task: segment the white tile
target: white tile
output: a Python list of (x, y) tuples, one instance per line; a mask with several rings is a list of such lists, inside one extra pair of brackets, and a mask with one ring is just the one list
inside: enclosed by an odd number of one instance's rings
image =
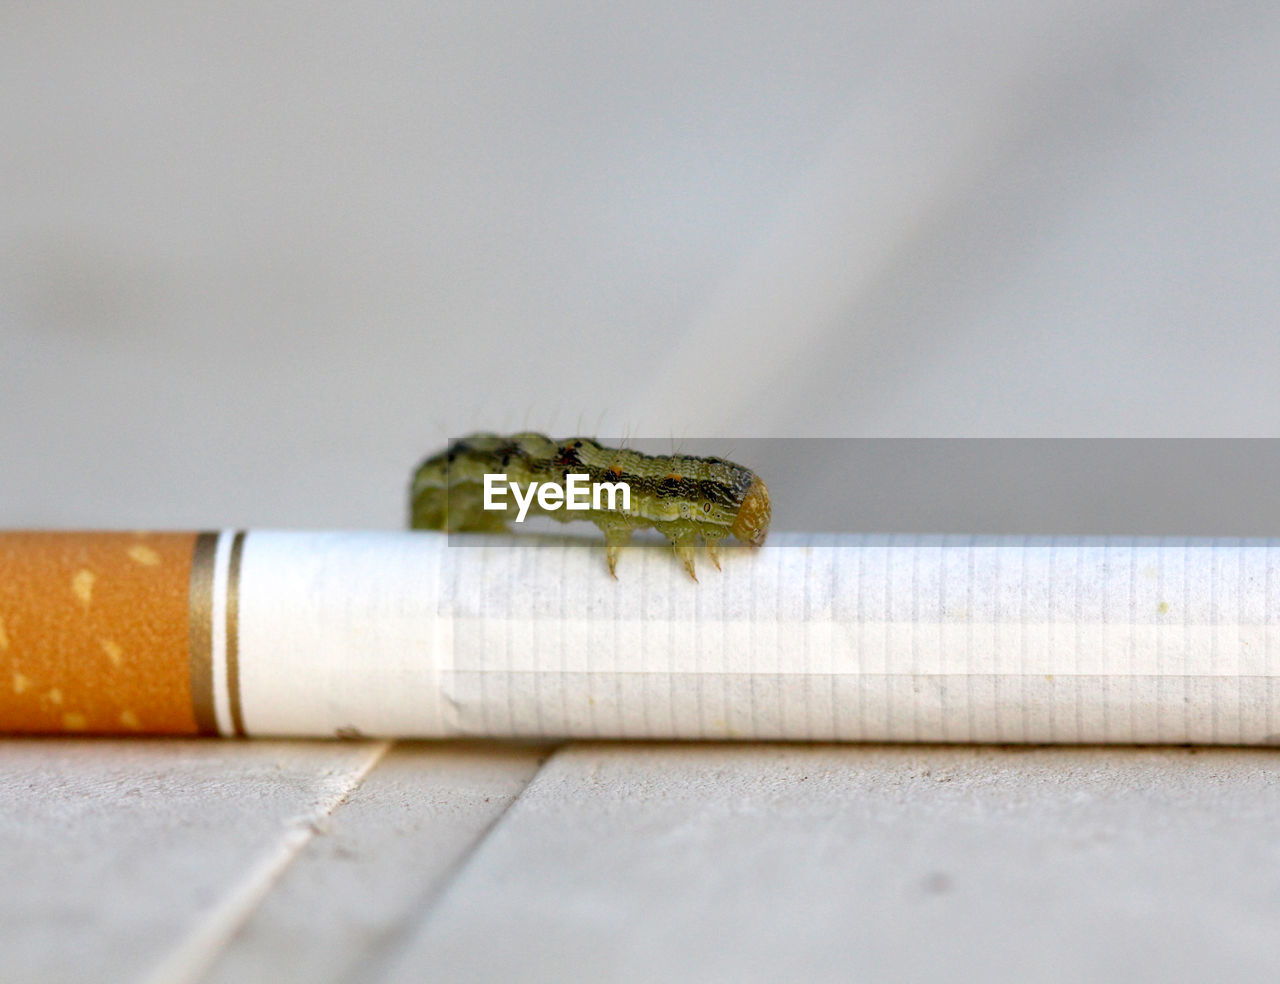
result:
[(532, 747), (412, 743), (397, 745), (311, 840), (229, 945), (206, 979), (211, 982), (359, 981), (373, 978), (378, 967), (393, 956), (429, 910), (443, 884), (467, 853), (533, 777), (546, 753)]
[(389, 975), (389, 980), (654, 981), (894, 981), (940, 979), (971, 981), (1179, 981), (1272, 979), (1280, 960), (1279, 862), (1280, 762), (1270, 750), (1026, 749), (861, 746), (577, 745), (553, 758), (476, 852)]
[[(359, 791), (360, 782), (383, 758), (387, 743), (170, 740), (11, 739), (0, 743), (0, 936), (0, 979), (6, 983), (92, 980), (174, 982), (198, 979), (221, 952), (231, 967), (247, 966), (249, 980), (289, 962), (358, 955), (378, 928), (393, 931), (402, 906), (430, 897), (436, 882), (537, 767), (536, 751), (496, 748), (484, 751), (447, 745), (393, 750), (367, 795)], [(368, 913), (364, 925), (349, 920), (355, 906)]]
[(6, 891), (0, 894), (0, 925), (3, 929), (4, 977), (7, 981), (135, 980), (155, 967), (217, 909), (222, 899), (246, 888), (246, 876), (278, 855), (283, 837), (306, 828), (332, 806), (383, 746), (373, 744), (209, 741), (36, 739), (0, 743), (0, 853)]

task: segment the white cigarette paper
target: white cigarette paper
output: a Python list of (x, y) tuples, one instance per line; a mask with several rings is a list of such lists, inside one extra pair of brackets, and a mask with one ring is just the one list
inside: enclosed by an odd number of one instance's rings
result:
[(726, 550), (722, 572), (704, 561), (696, 584), (666, 549), (636, 548), (623, 552), (617, 581), (609, 576), (599, 543), (448, 536), (437, 533), (316, 533), (251, 531), (243, 540), (235, 659), (228, 665), (226, 639), (213, 641), (214, 692), (219, 731), (231, 732), (233, 697), (245, 732), (252, 735), (334, 735), (846, 740), (874, 741), (1273, 744), (1280, 740), (1279, 540), (774, 535), (762, 550)]

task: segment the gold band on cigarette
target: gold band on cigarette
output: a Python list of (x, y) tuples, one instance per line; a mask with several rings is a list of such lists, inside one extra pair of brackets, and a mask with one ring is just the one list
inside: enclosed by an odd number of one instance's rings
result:
[(231, 545), (227, 584), (226, 623), (226, 667), (229, 709), (232, 728), (235, 734), (242, 737), (246, 734), (243, 717), (240, 686), (239, 643), (240, 576), (246, 531), (240, 530), (235, 533)]
[(210, 532), (199, 533), (195, 540), (190, 575), (189, 604), (189, 667), (193, 714), (200, 734), (217, 734), (217, 725), (214, 705), (212, 651), (214, 571), (218, 534)]

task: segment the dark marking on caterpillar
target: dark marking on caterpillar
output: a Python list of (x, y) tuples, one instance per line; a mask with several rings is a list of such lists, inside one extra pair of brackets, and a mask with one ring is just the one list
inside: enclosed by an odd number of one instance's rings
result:
[(567, 474), (587, 474), (590, 482), (625, 482), (630, 488), (630, 510), (621, 509), (620, 497), (614, 508), (543, 511), (535, 502), (530, 511), (564, 522), (582, 519), (595, 523), (604, 533), (609, 571), (616, 577), (617, 556), (637, 529), (652, 527), (666, 536), (691, 577), (695, 579), (694, 548), (701, 540), (717, 569), (719, 542), (731, 535), (752, 546), (760, 546), (767, 536), (771, 513), (768, 489), (754, 471), (722, 458), (684, 455), (655, 456), (628, 449), (612, 449), (586, 437), (556, 441), (534, 432), (505, 436), (481, 433), (455, 440), (446, 450), (423, 461), (414, 472), (411, 488), (411, 528), (500, 532), (515, 515), (514, 503), (506, 512), (483, 510), (483, 475), (500, 473), (517, 486), (551, 483), (563, 487)]

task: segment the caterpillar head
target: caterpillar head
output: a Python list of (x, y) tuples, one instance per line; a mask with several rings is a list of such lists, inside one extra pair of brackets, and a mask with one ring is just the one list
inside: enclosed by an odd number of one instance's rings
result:
[(754, 547), (761, 546), (766, 539), (771, 516), (771, 506), (768, 491), (762, 480), (757, 475), (752, 481), (743, 499), (731, 529), (732, 535)]

